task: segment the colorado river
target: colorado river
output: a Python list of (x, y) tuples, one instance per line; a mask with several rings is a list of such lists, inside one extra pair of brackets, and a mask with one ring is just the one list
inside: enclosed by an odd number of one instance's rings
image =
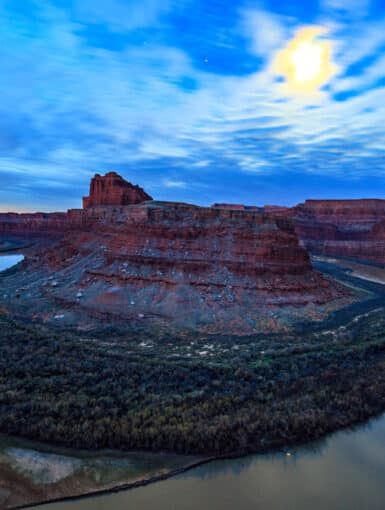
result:
[(129, 509), (164, 510), (245, 510), (265, 509), (274, 510), (339, 510), (383, 510), (385, 506), (385, 414), (380, 419), (372, 420), (369, 424), (350, 431), (339, 432), (323, 440), (285, 452), (268, 455), (256, 455), (238, 459), (213, 462), (171, 479), (129, 491), (36, 507), (41, 510), (125, 510)]
[(22, 261), (25, 257), (22, 255), (0, 255), (0, 272), (10, 268)]

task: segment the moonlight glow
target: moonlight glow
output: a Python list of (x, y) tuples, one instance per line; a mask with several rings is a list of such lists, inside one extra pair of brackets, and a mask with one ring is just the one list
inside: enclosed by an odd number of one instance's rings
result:
[(329, 81), (331, 77), (335, 74), (336, 68), (332, 61), (332, 43), (320, 37), (326, 33), (326, 29), (319, 27), (306, 27), (298, 31), (293, 39), (289, 42), (285, 48), (279, 51), (274, 62), (274, 72), (286, 78), (286, 85), (291, 92), (314, 93), (323, 85)]

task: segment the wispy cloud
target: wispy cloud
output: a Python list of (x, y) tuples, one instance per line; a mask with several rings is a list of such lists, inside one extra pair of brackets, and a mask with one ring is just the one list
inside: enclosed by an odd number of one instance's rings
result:
[(292, 27), (295, 23), (292, 19), (259, 9), (252, 9), (248, 8), (241, 13), (241, 21), (245, 35), (249, 37), (251, 51), (265, 59), (272, 57), (273, 52), (281, 48), (290, 36)]
[(297, 193), (286, 194), (286, 179), (301, 175), (304, 184), (318, 176), (321, 182), (349, 182), (341, 191), (375, 182), (373, 192), (385, 194), (385, 187), (378, 186), (377, 176), (385, 174), (384, 152), (385, 84), (384, 73), (385, 21), (375, 14), (369, 20), (370, 4), (366, 4), (363, 18), (354, 15), (356, 1), (325, 0), (316, 13), (311, 11), (312, 23), (328, 27), (334, 50), (333, 57), (339, 71), (315, 97), (298, 98), (286, 93), (270, 65), (277, 51), (286, 45), (297, 29), (307, 25), (310, 14), (294, 15), (304, 3), (291, 5), (299, 8), (290, 13), (286, 4), (251, 8), (248, 2), (230, 3), (221, 9), (208, 2), (186, 0), (182, 2), (147, 0), (140, 2), (76, 0), (70, 10), (61, 0), (30, 0), (23, 8), (10, 3), (0, 5), (3, 33), (0, 114), (0, 203), (21, 204), (22, 196), (34, 207), (66, 207), (52, 200), (59, 186), (66, 187), (69, 206), (73, 206), (92, 172), (115, 169), (146, 187), (153, 196), (210, 203), (218, 200), (259, 201), (261, 188), (268, 202), (279, 196), (278, 183), (282, 183), (280, 202), (294, 201)]
[(187, 183), (183, 181), (174, 181), (169, 179), (165, 179), (163, 182), (163, 185), (167, 188), (185, 188), (187, 187)]
[(132, 0), (108, 0), (108, 6), (105, 0), (75, 0), (73, 13), (79, 21), (89, 24), (107, 24), (111, 31), (121, 32), (125, 32), (140, 28), (157, 25), (160, 21), (160, 17), (169, 11), (171, 4), (171, 0), (142, 0), (139, 2)]

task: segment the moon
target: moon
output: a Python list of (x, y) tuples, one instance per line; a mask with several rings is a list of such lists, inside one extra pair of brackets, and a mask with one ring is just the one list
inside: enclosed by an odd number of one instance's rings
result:
[(297, 31), (293, 39), (289, 41), (287, 45), (277, 53), (273, 63), (273, 72), (285, 78), (285, 82), (286, 87), (290, 92), (305, 93), (316, 93), (322, 85), (326, 84), (336, 72), (336, 67), (332, 60), (332, 41), (328, 40), (324, 37), (327, 32), (326, 28), (315, 26), (301, 28)]

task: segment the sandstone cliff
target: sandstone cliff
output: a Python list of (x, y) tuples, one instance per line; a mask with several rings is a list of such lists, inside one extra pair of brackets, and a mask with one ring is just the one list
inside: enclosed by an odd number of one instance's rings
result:
[(89, 196), (83, 198), (83, 207), (86, 208), (103, 205), (128, 205), (141, 203), (153, 199), (143, 189), (136, 185), (135, 186), (123, 179), (121, 176), (114, 172), (108, 172), (105, 176), (95, 175), (90, 184), (90, 192)]
[(68, 214), (63, 212), (56, 213), (25, 213), (21, 214), (15, 213), (0, 213), (0, 235), (19, 236), (29, 237), (32, 236), (39, 236), (60, 237), (68, 229)]
[[(110, 186), (98, 188), (99, 176), (92, 181), (90, 198), (84, 209), (76, 209), (63, 213), (28, 215), (3, 215), (0, 219), (0, 232), (13, 234), (30, 232), (44, 236), (57, 235), (61, 238), (51, 247), (28, 254), (24, 263), (25, 278), (35, 290), (36, 303), (41, 295), (65, 306), (94, 313), (111, 313), (120, 318), (162, 320), (172, 324), (216, 331), (267, 331), (289, 326), (296, 313), (294, 309), (303, 310), (304, 305), (312, 317), (320, 317), (335, 304), (351, 295), (346, 289), (328, 280), (312, 268), (307, 251), (300, 245), (291, 219), (280, 214), (265, 214), (259, 208), (216, 204), (212, 208), (179, 203), (148, 201), (139, 204), (123, 205), (119, 202), (128, 197), (122, 190), (119, 179), (107, 174)], [(56, 285), (42, 284), (47, 273), (54, 279)], [(97, 205), (98, 201), (106, 202), (107, 198), (115, 203), (111, 205)], [(149, 195), (136, 192), (131, 200)], [(272, 310), (285, 310), (278, 318)], [(298, 318), (305, 315), (298, 311)]]
[(293, 219), (294, 224), (302, 245), (313, 252), (331, 255), (351, 257), (363, 260), (379, 263), (385, 263), (385, 200), (372, 199), (360, 200), (309, 200), (293, 208), (289, 214)]
[(207, 331), (240, 332), (282, 330), (290, 325), (295, 315), (303, 318), (303, 306), (312, 317), (324, 316), (323, 305), (328, 308), (349, 296), (349, 292), (313, 270), (306, 250), (300, 246), (291, 221), (285, 218), (264, 214), (258, 211), (199, 207), (186, 204), (157, 202), (148, 202), (144, 204), (118, 207), (104, 206), (68, 212), (68, 232), (57, 245), (27, 260), (25, 264), (27, 272), (39, 274), (46, 272), (54, 275), (58, 285), (44, 292), (68, 307), (73, 305), (93, 313), (109, 313), (128, 320), (158, 320), (179, 326), (188, 326)]

